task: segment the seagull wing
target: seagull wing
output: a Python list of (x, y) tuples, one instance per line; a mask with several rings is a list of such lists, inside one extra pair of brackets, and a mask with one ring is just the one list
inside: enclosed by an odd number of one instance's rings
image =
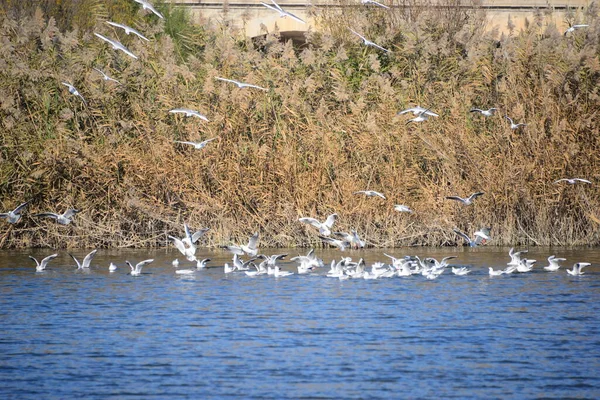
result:
[(371, 41), (369, 41), (368, 45), (372, 45), (371, 46), (379, 49), (386, 52), (390, 52), (390, 50), (383, 47)]
[(513, 119), (507, 116), (504, 117), (508, 120), (510, 120), (508, 121), (512, 124), (514, 124), (514, 121), (512, 120)]
[(186, 249), (184, 243), (179, 239), (173, 236), (169, 235), (168, 234), (168, 238), (173, 241), (174, 244), (177, 249), (184, 255), (186, 255)]
[(453, 229), (453, 230), (456, 234), (460, 236), (466, 241), (469, 243), (471, 243), (472, 242), (469, 236), (468, 236), (464, 233), (461, 231), (457, 229)]
[(37, 259), (32, 256), (27, 256), (31, 259), (36, 263), (36, 267), (39, 268), (40, 266), (40, 264)]
[(468, 201), (471, 201), (478, 197), (483, 195), (485, 193), (483, 192), (477, 192), (472, 194), (471, 194), (468, 199)]
[(463, 203), (467, 202), (462, 198), (458, 196), (447, 196), (446, 199), (454, 200), (459, 201)]
[(249, 241), (247, 247), (250, 249), (255, 250), (257, 247), (259, 237), (259, 233), (257, 232), (256, 231), (249, 239)]
[(331, 229), (337, 219), (338, 215), (335, 213), (330, 215), (329, 215), (324, 223), (325, 226)]
[(82, 266), (84, 268), (89, 268), (91, 262), (95, 255), (97, 251), (96, 249), (92, 251), (84, 258)]
[(300, 18), (293, 14), (289, 12), (285, 11), (282, 12), (287, 16), (288, 16), (293, 19), (300, 23), (305, 24), (306, 22)]
[(371, 3), (380, 7), (387, 9), (391, 8), (388, 6), (373, 0), (369, 0), (368, 3)]
[(270, 9), (279, 12), (277, 13), (282, 13), (282, 10), (280, 8), (272, 6), (272, 5), (267, 4), (263, 2), (261, 2), (262, 5)]
[(322, 224), (317, 220), (313, 218), (307, 217), (302, 217), (304, 218), (299, 218), (299, 222), (300, 222), (312, 225), (312, 226), (317, 228), (321, 228)]
[(223, 246), (223, 248), (230, 252), (234, 254), (240, 255), (244, 255), (245, 254), (244, 251), (238, 246), (233, 245), (229, 246)]
[(241, 83), (235, 80), (219, 77), (215, 77), (215, 79), (227, 82), (233, 83), (237, 85), (238, 85)]
[(79, 270), (80, 269), (82, 268), (82, 264), (78, 261), (76, 257), (69, 253), (68, 253), (76, 263), (76, 264)]
[(63, 217), (67, 218), (67, 219), (71, 218), (79, 212), (79, 210), (75, 209), (68, 209), (68, 210), (64, 212)]
[(564, 178), (560, 179), (559, 179), (553, 182), (554, 184), (564, 181), (568, 181), (568, 179)]
[[(58, 254), (53, 254), (48, 256), (43, 259), (42, 258), (41, 264), (40, 262), (42, 268), (45, 268), (49, 262), (50, 261), (58, 256)], [(37, 263), (37, 260), (36, 261)]]
[(192, 243), (194, 243), (198, 241), (210, 228), (204, 228), (200, 230), (195, 232), (192, 236)]
[(54, 213), (47, 212), (45, 213), (39, 213), (34, 215), (34, 217), (48, 217), (56, 219), (58, 219), (59, 215)]
[(257, 85), (245, 83), (241, 83), (242, 86), (245, 87), (250, 88), (254, 88), (259, 89), (264, 91), (268, 91), (268, 89)]
[(14, 214), (18, 214), (27, 206), (29, 202), (24, 202), (18, 206), (12, 211)]
[(186, 144), (190, 145), (195, 146), (198, 144), (194, 142), (184, 141), (176, 141), (178, 140), (174, 141), (175, 143)]
[(575, 181), (579, 181), (585, 183), (591, 184), (592, 182), (588, 180), (580, 178), (574, 178)]
[(148, 260), (144, 260), (136, 264), (135, 268), (136, 272), (141, 273), (143, 267), (149, 264), (155, 260), (152, 259), (146, 259)]

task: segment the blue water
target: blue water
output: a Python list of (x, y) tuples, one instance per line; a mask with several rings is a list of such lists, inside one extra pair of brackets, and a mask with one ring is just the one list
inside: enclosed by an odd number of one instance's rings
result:
[[(535, 272), (489, 278), (487, 267), (502, 268), (509, 259), (505, 249), (389, 250), (394, 254), (459, 255), (456, 264), (471, 267), (471, 275), (457, 276), (447, 273), (430, 282), (421, 276), (375, 280), (340, 280), (325, 277), (327, 267), (314, 276), (266, 277), (249, 278), (242, 273), (224, 275), (222, 267), (199, 272), (191, 276), (175, 275), (171, 262), (177, 255), (171, 251), (99, 251), (88, 274), (77, 272), (66, 252), (50, 263), (48, 272), (36, 273), (28, 254), (43, 257), (51, 251), (0, 252), (0, 399), (132, 398), (355, 399), (388, 398), (600, 398), (600, 250), (532, 250), (531, 256), (541, 261)], [(575, 260), (595, 263), (582, 277), (571, 277), (562, 269), (554, 274), (540, 270), (549, 254), (566, 257), (569, 268)], [(124, 267), (123, 260), (137, 261), (155, 257), (142, 276), (132, 278)], [(380, 250), (345, 254), (366, 259), (368, 263), (384, 259)], [(213, 251), (211, 266), (223, 265), (229, 255)], [(120, 266), (116, 273), (108, 274), (108, 264), (112, 261)], [(320, 253), (327, 262), (341, 253)], [(88, 251), (76, 251), (82, 257)]]

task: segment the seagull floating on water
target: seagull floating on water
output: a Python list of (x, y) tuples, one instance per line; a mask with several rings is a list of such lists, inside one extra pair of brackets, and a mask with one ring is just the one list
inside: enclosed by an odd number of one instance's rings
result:
[(85, 256), (82, 263), (79, 262), (76, 257), (69, 253), (69, 254), (73, 259), (76, 262), (78, 269), (85, 269), (90, 267), (90, 264), (95, 255), (97, 251), (96, 249), (95, 249)]
[(108, 81), (112, 81), (118, 83), (116, 84), (121, 84), (119, 81), (109, 76), (101, 70), (97, 68), (94, 67), (93, 69), (98, 72), (102, 75), (103, 80)]
[(446, 199), (455, 200), (460, 202), (464, 204), (465, 205), (471, 205), (476, 198), (481, 196), (485, 193), (483, 192), (477, 192), (472, 194), (468, 197), (467, 198), (463, 198), (458, 196), (447, 196)]
[(186, 117), (191, 117), (193, 116), (201, 119), (208, 122), (209, 121), (207, 117), (197, 111), (189, 109), (183, 108), (178, 108), (168, 111), (171, 113), (180, 113), (185, 114)]
[(117, 270), (117, 266), (113, 263), (111, 262), (109, 266), (109, 272), (113, 272)]
[(119, 42), (115, 40), (110, 39), (98, 33), (94, 32), (94, 36), (95, 35), (99, 38), (107, 42), (112, 46), (114, 50), (120, 50), (122, 51), (131, 57), (135, 59), (139, 58), (129, 50), (122, 44)]
[(382, 8), (389, 9), (390, 9), (390, 7), (374, 0), (361, 0), (361, 3), (364, 5), (374, 5)]
[(492, 276), (499, 276), (505, 273), (503, 270), (493, 270), (493, 268), (491, 267), (489, 267), (489, 275)]
[(400, 212), (413, 213), (413, 212), (408, 206), (404, 205), (395, 205), (394, 208), (395, 211)]
[(364, 45), (374, 47), (381, 50), (385, 52), (389, 52), (391, 51), (367, 39), (363, 36), (357, 32), (350, 28), (349, 29), (353, 34), (357, 36), (362, 40)]
[(278, 12), (282, 18), (289, 17), (298, 22), (305, 24), (305, 21), (291, 13), (283, 10), (274, 0), (270, 0), (273, 4), (274, 5), (267, 4), (263, 2), (261, 2), (262, 5), (270, 9)]
[(266, 88), (251, 84), (242, 82), (236, 80), (223, 78), (221, 77), (215, 77), (215, 79), (235, 84), (239, 88), (254, 88), (259, 89), (264, 91), (268, 91), (268, 89)]
[(49, 262), (50, 261), (58, 256), (58, 254), (52, 254), (42, 259), (39, 263), (38, 260), (32, 256), (28, 257), (33, 260), (36, 264), (36, 271), (39, 272), (44, 271), (47, 266)]
[(18, 222), (21, 218), (21, 213), (26, 206), (27, 206), (29, 202), (26, 202), (22, 203), (13, 210), (6, 213), (0, 213), (0, 218), (4, 218), (6, 219), (8, 223), (14, 224)]
[(592, 264), (584, 262), (582, 264), (581, 262), (573, 265), (572, 270), (566, 270), (568, 274), (575, 276), (585, 275), (584, 274), (583, 270), (581, 269)]
[(362, 191), (357, 191), (352, 194), (363, 194), (368, 197), (379, 197), (383, 199), (387, 199), (386, 198), (382, 193), (376, 191), (370, 190), (360, 190)]
[(338, 216), (338, 215), (334, 213), (328, 216), (326, 220), (322, 223), (316, 219), (309, 217), (305, 217), (299, 218), (299, 222), (305, 223), (310, 225), (319, 229), (319, 233), (322, 235), (327, 236), (331, 235), (331, 230)]
[(149, 264), (154, 261), (153, 259), (149, 259), (140, 262), (135, 265), (135, 267), (128, 261), (126, 261), (126, 264), (130, 267), (131, 271), (130, 274), (133, 276), (137, 276), (141, 275), (142, 269), (145, 266)]
[(141, 4), (143, 9), (145, 10), (149, 10), (157, 16), (162, 19), (164, 19), (164, 16), (155, 9), (148, 1), (144, 0), (133, 0), (137, 3)]
[(114, 27), (117, 27), (123, 29), (128, 36), (131, 32), (137, 36), (142, 39), (146, 41), (150, 40), (147, 38), (138, 31), (135, 29), (123, 24), (117, 23), (110, 21), (106, 21), (106, 23)]
[(510, 126), (511, 129), (514, 130), (518, 129), (520, 127), (524, 127), (528, 125), (525, 123), (514, 123), (513, 119), (507, 116), (504, 117), (509, 121), (511, 125)]
[(73, 85), (69, 83), (65, 82), (60, 82), (64, 85), (68, 87), (69, 93), (70, 93), (76, 96), (80, 97), (84, 104), (87, 105), (87, 103), (85, 99)]
[(493, 116), (497, 110), (497, 108), (491, 108), (487, 110), (480, 109), (476, 108), (474, 108), (470, 110), (471, 113), (476, 112), (477, 112), (487, 117)]
[(218, 138), (215, 138), (217, 137), (209, 139), (200, 142), (184, 141), (180, 141), (176, 140), (173, 142), (177, 143), (190, 145), (194, 146), (195, 149), (199, 150), (204, 148), (210, 142)]
[(554, 272), (552, 271), (557, 271), (560, 267), (559, 262), (562, 261), (566, 261), (566, 259), (564, 258), (557, 258), (553, 255), (549, 257), (548, 258), (549, 265), (545, 267), (544, 266), (544, 270)]
[(568, 33), (571, 33), (578, 29), (584, 28), (590, 26), (586, 24), (577, 24), (569, 27), (564, 33), (565, 37)]
[(591, 184), (592, 182), (586, 179), (580, 178), (563, 178), (555, 181), (554, 184), (565, 181), (567, 183), (572, 185), (578, 183), (576, 182), (588, 183), (586, 184)]
[(73, 217), (80, 211), (75, 209), (67, 209), (63, 214), (59, 214), (48, 212), (36, 214), (35, 213), (34, 217), (47, 217), (55, 219), (57, 223), (63, 225), (67, 225), (71, 223)]

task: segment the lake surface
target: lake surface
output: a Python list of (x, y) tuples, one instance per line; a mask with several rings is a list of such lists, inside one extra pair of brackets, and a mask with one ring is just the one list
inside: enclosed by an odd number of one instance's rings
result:
[[(506, 248), (467, 249), (390, 248), (388, 255), (459, 256), (454, 264), (470, 267), (470, 275), (454, 276), (449, 270), (434, 281), (420, 276), (375, 280), (326, 278), (328, 267), (318, 270), (316, 275), (295, 275), (279, 278), (264, 276), (251, 278), (242, 273), (224, 274), (222, 264), (231, 260), (228, 253), (198, 249), (212, 260), (208, 266), (222, 266), (197, 272), (191, 276), (177, 275), (170, 261), (178, 257), (182, 267), (192, 266), (173, 250), (131, 251), (99, 250), (88, 273), (79, 271), (66, 252), (61, 250), (45, 272), (37, 273), (28, 255), (41, 258), (54, 252), (47, 249), (0, 252), (0, 399), (130, 398), (253, 399), (482, 398), (600, 398), (600, 249), (531, 249), (528, 258), (538, 259), (538, 266), (530, 273), (490, 277), (487, 267), (504, 268), (509, 260)], [(366, 262), (387, 261), (381, 249), (351, 252), (316, 251), (327, 263), (343, 254)], [(124, 260), (136, 262), (149, 258), (155, 259), (138, 278), (129, 275)], [(546, 258), (551, 254), (569, 259), (557, 273), (545, 272)], [(582, 277), (572, 277), (564, 271), (576, 261), (592, 262)], [(120, 266), (115, 273), (107, 272), (110, 261)], [(284, 269), (295, 271), (295, 264), (283, 262)], [(72, 253), (82, 258), (89, 251), (79, 250)], [(288, 250), (291, 258), (299, 250)]]

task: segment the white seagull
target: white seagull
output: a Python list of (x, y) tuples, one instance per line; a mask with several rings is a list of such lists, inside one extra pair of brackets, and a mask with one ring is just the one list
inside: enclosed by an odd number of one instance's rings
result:
[(327, 236), (331, 235), (331, 230), (338, 216), (338, 215), (334, 213), (328, 216), (326, 220), (322, 223), (316, 219), (308, 217), (299, 218), (299, 222), (309, 224), (319, 229), (319, 233), (322, 235)]
[(564, 181), (572, 185), (578, 183), (576, 182), (588, 183), (586, 184), (591, 184), (592, 182), (586, 179), (578, 178), (564, 178), (557, 180), (553, 183), (555, 184)]
[(215, 138), (217, 137), (209, 139), (200, 142), (184, 141), (180, 141), (176, 140), (173, 142), (177, 143), (190, 145), (194, 146), (195, 149), (199, 150), (204, 148), (210, 142), (218, 138)]
[(383, 199), (387, 199), (386, 198), (382, 193), (376, 191), (370, 190), (360, 190), (362, 191), (357, 191), (352, 194), (364, 194), (368, 197), (379, 197)]
[(371, 4), (382, 8), (389, 9), (390, 7), (386, 5), (380, 3), (374, 0), (361, 0), (361, 3), (364, 5), (369, 5)]
[(97, 251), (96, 249), (95, 249), (85, 256), (82, 263), (79, 262), (76, 257), (69, 253), (69, 254), (73, 259), (76, 262), (78, 269), (82, 269), (89, 268), (91, 262), (95, 255)]
[(413, 113), (413, 115), (417, 116), (423, 113), (425, 115), (435, 117), (439, 117), (439, 115), (433, 112), (428, 109), (418, 106), (414, 106), (416, 107), (409, 108), (398, 112), (397, 115), (402, 115), (408, 113)]
[(553, 272), (558, 270), (560, 267), (559, 262), (562, 261), (566, 261), (566, 259), (564, 258), (557, 258), (553, 255), (549, 257), (548, 258), (549, 265), (545, 267), (544, 266), (544, 270)]
[(510, 128), (513, 130), (515, 130), (522, 126), (523, 127), (527, 126), (527, 124), (525, 123), (514, 123), (513, 119), (507, 116), (504, 117), (508, 120), (509, 120), (510, 124), (511, 124)]
[(117, 266), (113, 263), (111, 262), (109, 266), (109, 272), (111, 272), (111, 273), (117, 270)]
[(583, 270), (581, 269), (592, 264), (588, 263), (582, 262), (584, 263), (577, 263), (573, 265), (572, 270), (567, 270), (567, 273), (574, 276), (579, 276), (584, 274)]
[(70, 93), (76, 96), (80, 97), (84, 104), (87, 105), (87, 103), (85, 99), (73, 85), (69, 83), (65, 82), (60, 82), (64, 85), (68, 87), (69, 93)]
[(234, 254), (241, 255), (247, 254), (253, 257), (257, 255), (257, 245), (259, 237), (259, 233), (255, 232), (249, 239), (248, 244), (244, 245), (236, 246), (237, 245), (224, 246), (222, 247)]
[(133, 276), (137, 276), (141, 275), (142, 269), (145, 266), (154, 261), (153, 259), (149, 259), (140, 262), (135, 265), (135, 267), (128, 261), (126, 261), (127, 265), (131, 268), (131, 273), (129, 273)]
[(516, 266), (520, 264), (521, 260), (521, 254), (527, 253), (529, 251), (527, 250), (523, 250), (518, 252), (514, 252), (514, 248), (510, 248), (509, 251), (509, 255), (511, 259), (511, 261), (506, 265), (511, 266)]
[(344, 251), (348, 246), (349, 248), (350, 244), (348, 241), (340, 240), (328, 237), (322, 236), (317, 236), (324, 242), (329, 244), (335, 247), (337, 247), (342, 251)]
[(463, 276), (466, 275), (471, 272), (468, 268), (464, 267), (457, 268), (453, 267), (452, 266), (452, 271), (455, 275), (459, 276)]
[(101, 70), (97, 68), (94, 67), (93, 69), (102, 75), (103, 80), (108, 81), (112, 81), (118, 83), (116, 84), (120, 84), (121, 83), (117, 80), (109, 76)]
[(499, 276), (505, 273), (503, 270), (493, 270), (493, 268), (491, 267), (489, 267), (489, 275), (492, 276)]
[(24, 202), (18, 206), (13, 210), (6, 213), (0, 213), (0, 218), (4, 218), (6, 219), (8, 223), (14, 224), (18, 222), (21, 218), (21, 213), (26, 206), (27, 206), (29, 202)]
[(395, 211), (400, 212), (413, 213), (413, 212), (408, 206), (404, 205), (395, 205), (394, 208)]
[(471, 113), (476, 112), (477, 112), (487, 117), (493, 116), (497, 110), (497, 108), (491, 108), (487, 110), (480, 109), (476, 108), (474, 108), (470, 110)]
[(34, 217), (47, 217), (55, 219), (57, 223), (63, 225), (67, 225), (71, 223), (73, 217), (80, 211), (75, 209), (67, 209), (63, 214), (59, 214), (48, 212), (36, 214), (35, 213)]
[(352, 248), (356, 248), (356, 249), (365, 247), (365, 241), (361, 240), (358, 234), (355, 230), (351, 230), (351, 234), (344, 232), (334, 232), (333, 235), (334, 235), (341, 239), (345, 242), (348, 242)]
[(107, 42), (116, 50), (120, 50), (122, 51), (131, 57), (135, 59), (139, 58), (135, 55), (122, 44), (119, 42), (115, 40), (110, 39), (102, 35), (95, 32), (93, 33), (99, 38)]
[(242, 82), (236, 80), (223, 78), (221, 77), (215, 77), (215, 79), (235, 84), (239, 88), (254, 88), (259, 89), (264, 91), (268, 91), (268, 89), (266, 88), (251, 84)]
[(489, 228), (483, 228), (480, 230), (473, 233), (475, 238), (473, 241), (468, 235), (457, 229), (452, 230), (464, 239), (470, 247), (476, 247), (481, 244), (485, 244), (485, 240), (490, 240), (489, 232)]
[(208, 122), (209, 121), (207, 117), (197, 111), (189, 109), (183, 108), (177, 108), (169, 111), (171, 113), (180, 113), (185, 114), (186, 117), (190, 117), (194, 116)]
[(145, 10), (149, 10), (157, 16), (162, 19), (164, 19), (164, 16), (155, 9), (148, 1), (144, 0), (133, 0), (137, 3), (141, 4), (143, 9)]
[(568, 33), (571, 33), (575, 31), (577, 29), (588, 27), (590, 25), (584, 24), (577, 24), (569, 27), (564, 33), (565, 37)]
[(462, 198), (458, 196), (447, 196), (446, 199), (455, 200), (460, 202), (464, 204), (465, 205), (471, 205), (476, 198), (483, 195), (485, 193), (483, 192), (477, 192), (470, 195), (470, 196), (466, 198)]
[(28, 257), (33, 260), (36, 264), (36, 271), (39, 272), (44, 271), (47, 266), (49, 262), (50, 261), (58, 256), (58, 254), (53, 254), (44, 258), (40, 262), (35, 258), (31, 256)]
[(146, 41), (150, 40), (147, 38), (138, 31), (135, 29), (123, 24), (117, 23), (110, 21), (106, 21), (106, 23), (114, 27), (117, 27), (123, 29), (128, 36), (131, 32), (137, 36)]
[(279, 13), (281, 18), (288, 17), (289, 17), (300, 23), (305, 24), (305, 21), (303, 20), (291, 13), (283, 10), (274, 0), (270, 0), (273, 4), (274, 5), (267, 4), (263, 2), (261, 2), (262, 5), (266, 7)]
[(367, 39), (363, 36), (357, 32), (350, 28), (349, 29), (353, 34), (357, 36), (362, 40), (364, 45), (369, 46), (371, 46), (386, 52), (390, 52), (391, 51)]

